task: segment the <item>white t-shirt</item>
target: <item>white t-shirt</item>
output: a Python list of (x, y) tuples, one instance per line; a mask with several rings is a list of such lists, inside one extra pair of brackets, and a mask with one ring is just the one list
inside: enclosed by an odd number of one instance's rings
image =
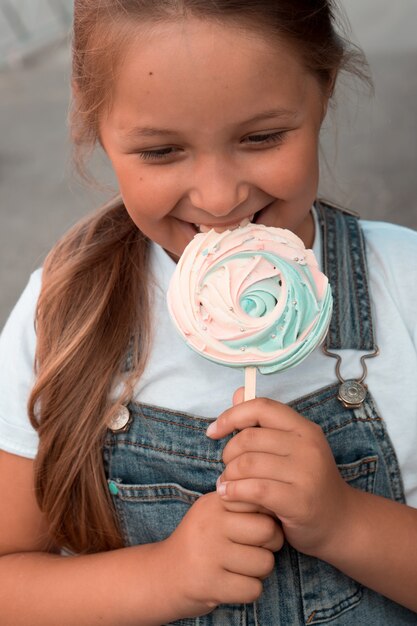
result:
[[(362, 227), (366, 238), (370, 288), (373, 301), (376, 339), (381, 355), (368, 361), (367, 383), (396, 450), (403, 478), (407, 503), (417, 509), (417, 232), (399, 226), (378, 222), (362, 221)], [(154, 326), (152, 350), (144, 373), (138, 383), (134, 398), (139, 402), (214, 418), (231, 405), (234, 390), (243, 384), (243, 371), (223, 366), (219, 377), (219, 365), (203, 358), (188, 348), (173, 327), (166, 307), (166, 293), (175, 265), (162, 248), (154, 244), (151, 253), (151, 268), (155, 277), (153, 322)], [(34, 327), (34, 315), (40, 288), (41, 270), (37, 270), (33, 275), (10, 317), (0, 338), (0, 449), (32, 459), (37, 454), (38, 438), (27, 417), (27, 399), (34, 380), (33, 367), (36, 338)], [(281, 373), (257, 377), (257, 395), (287, 402), (335, 382), (335, 360), (325, 356), (319, 347), (303, 362), (295, 368)], [(356, 378), (361, 375), (360, 352), (345, 350), (340, 352), (342, 359), (341, 373), (344, 378)], [(314, 253), (321, 260), (321, 243), (317, 227)]]

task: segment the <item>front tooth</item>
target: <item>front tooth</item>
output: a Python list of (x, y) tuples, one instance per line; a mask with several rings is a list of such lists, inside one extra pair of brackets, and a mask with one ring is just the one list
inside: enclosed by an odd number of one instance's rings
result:
[[(239, 227), (244, 227), (251, 223), (254, 218), (255, 214), (254, 214), (249, 217), (250, 218), (245, 218), (239, 223), (237, 223), (228, 227), (227, 230), (234, 230), (238, 228)], [(213, 229), (211, 227), (203, 225), (199, 225), (195, 224), (196, 228), (200, 230), (201, 233), (206, 233)], [(214, 229), (217, 232), (223, 232), (221, 231), (222, 230), (218, 231), (215, 226)]]
[(240, 222), (239, 227), (244, 227), (251, 223), (254, 218), (254, 215), (256, 214), (254, 214), (248, 218), (246, 218)]

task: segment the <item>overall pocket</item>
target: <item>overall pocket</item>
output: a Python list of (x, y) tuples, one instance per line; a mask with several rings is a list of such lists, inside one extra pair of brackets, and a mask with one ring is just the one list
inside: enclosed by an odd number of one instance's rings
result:
[(165, 539), (171, 535), (191, 506), (203, 494), (187, 489), (176, 483), (168, 483), (141, 485), (127, 485), (115, 480), (108, 480), (109, 486), (113, 499), (126, 545), (136, 545), (157, 542)]
[[(127, 485), (115, 480), (107, 480), (111, 491), (126, 545), (135, 545), (155, 542), (163, 540), (171, 535), (194, 502), (202, 495), (200, 492), (189, 490), (176, 483), (164, 483), (149, 485)], [(219, 605), (210, 614), (192, 618), (183, 618), (164, 626), (241, 626), (246, 625), (246, 605)]]
[[(362, 598), (362, 586), (326, 562), (297, 552), (300, 577), (305, 624), (317, 624), (330, 621), (336, 618), (342, 613), (356, 606)], [(339, 464), (338, 468), (342, 476), (351, 486), (360, 490), (372, 493), (374, 489), (378, 460), (378, 456), (370, 456), (348, 464)]]

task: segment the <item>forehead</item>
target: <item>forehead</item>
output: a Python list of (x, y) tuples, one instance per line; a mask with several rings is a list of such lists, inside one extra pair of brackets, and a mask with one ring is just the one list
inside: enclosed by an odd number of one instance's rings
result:
[(254, 31), (206, 20), (188, 19), (180, 22), (157, 24), (136, 32), (128, 44), (114, 80), (110, 117), (118, 129), (123, 130), (139, 118), (145, 123), (162, 120), (169, 125), (194, 121), (210, 133), (220, 121), (231, 125), (236, 117), (244, 119), (261, 110), (280, 108), (284, 110), (294, 110), (301, 106), (308, 95), (309, 89), (317, 87), (317, 81), (306, 69), (296, 51), (284, 42), (274, 41)]

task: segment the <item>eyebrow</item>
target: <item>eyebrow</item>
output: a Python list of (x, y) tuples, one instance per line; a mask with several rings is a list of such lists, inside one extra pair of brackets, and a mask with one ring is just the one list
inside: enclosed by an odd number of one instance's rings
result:
[[(128, 139), (142, 137), (153, 137), (159, 135), (166, 135), (171, 136), (180, 134), (179, 132), (168, 128), (156, 128), (147, 126), (143, 127), (136, 126), (123, 133), (124, 138)], [(272, 109), (260, 113), (246, 120), (237, 123), (236, 126), (242, 126), (261, 121), (274, 118), (287, 118), (291, 119), (296, 117), (297, 112), (289, 109)]]

